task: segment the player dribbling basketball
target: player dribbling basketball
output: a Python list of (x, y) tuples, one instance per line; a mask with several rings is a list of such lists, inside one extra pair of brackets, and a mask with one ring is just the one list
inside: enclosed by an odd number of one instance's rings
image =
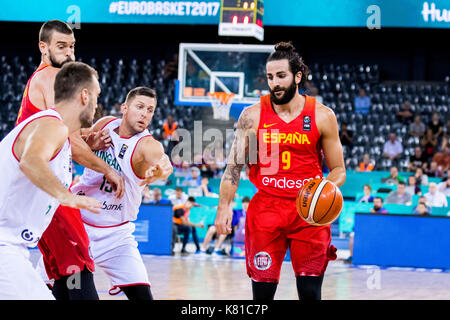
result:
[(238, 120), (237, 133), (228, 160), (228, 164), (221, 182), (218, 211), (215, 223), (218, 233), (229, 233), (232, 218), (229, 207), (238, 188), (240, 172), (244, 165), (248, 164), (250, 168), (250, 179), (258, 191), (251, 201), (247, 212), (245, 236), (245, 245), (247, 272), (252, 281), (253, 299), (273, 299), (275, 294), (280, 275), (281, 266), (287, 250), (289, 248), (296, 279), (299, 299), (321, 299), (321, 288), (324, 274), (329, 260), (336, 258), (334, 246), (330, 246), (331, 238), (330, 226), (312, 226), (299, 217), (296, 207), (296, 196), (303, 184), (317, 177), (322, 178), (322, 151), (330, 172), (327, 178), (339, 187), (344, 183), (346, 175), (342, 147), (339, 138), (336, 118), (332, 110), (319, 103), (313, 97), (298, 94), (298, 90), (306, 80), (308, 68), (290, 43), (280, 42), (275, 47), (275, 51), (269, 57), (266, 64), (266, 71), (270, 94), (262, 97), (260, 102), (244, 109)]

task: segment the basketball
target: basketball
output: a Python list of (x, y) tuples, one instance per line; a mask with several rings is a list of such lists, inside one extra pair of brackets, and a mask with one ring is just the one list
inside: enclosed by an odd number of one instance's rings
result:
[(301, 218), (302, 218), (311, 225), (320, 226), (331, 224), (338, 218), (343, 206), (343, 198), (340, 190), (333, 182), (323, 179), (314, 179), (303, 185), (298, 194), (296, 200), (297, 210)]

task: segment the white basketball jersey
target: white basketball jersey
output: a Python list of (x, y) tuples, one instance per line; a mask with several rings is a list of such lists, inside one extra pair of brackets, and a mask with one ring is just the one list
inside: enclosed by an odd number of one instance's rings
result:
[(132, 167), (132, 157), (135, 149), (140, 139), (147, 136), (151, 136), (147, 129), (140, 133), (128, 138), (120, 137), (114, 130), (120, 126), (122, 119), (114, 119), (105, 125), (103, 129), (108, 129), (113, 145), (106, 149), (94, 152), (103, 160), (124, 178), (125, 186), (125, 191), (124, 196), (120, 199), (116, 198), (112, 187), (101, 173), (85, 168), (79, 182), (71, 188), (72, 193), (82, 195), (93, 197), (102, 203), (101, 213), (96, 214), (86, 210), (81, 210), (82, 219), (86, 223), (95, 226), (114, 226), (127, 221), (132, 221), (136, 220), (139, 209), (142, 199), (142, 192), (145, 186), (139, 186), (143, 179), (137, 176)]
[[(34, 247), (49, 224), (57, 207), (59, 206), (59, 202), (54, 198), (34, 185), (24, 174), (19, 168), (19, 161), (14, 153), (14, 145), (18, 136), (27, 124), (37, 119), (44, 117), (55, 117), (62, 120), (58, 112), (53, 109), (49, 109), (44, 111), (36, 113), (22, 122), (9, 133), (0, 143), (0, 168), (2, 168), (2, 183), (0, 183), (0, 244), (13, 245), (24, 245), (28, 247)], [(58, 154), (50, 160), (49, 166), (53, 173), (66, 188), (69, 188), (72, 181), (72, 172), (71, 149), (68, 138), (64, 145)]]

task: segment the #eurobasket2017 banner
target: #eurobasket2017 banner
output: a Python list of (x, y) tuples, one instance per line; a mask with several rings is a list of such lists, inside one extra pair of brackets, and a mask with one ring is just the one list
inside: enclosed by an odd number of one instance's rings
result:
[[(221, 0), (200, 0), (194, 1), (170, 0), (154, 1), (74, 0), (38, 0), (5, 0), (0, 3), (0, 21), (21, 21), (40, 22), (52, 19), (57, 19), (75, 23), (144, 23), (167, 24), (219, 24)], [(280, 0), (264, 0), (264, 26), (309, 26), (332, 27), (365, 27), (369, 18), (373, 15), (378, 15), (381, 27), (450, 28), (450, 0), (339, 0), (323, 0), (319, 1), (299, 0), (283, 0), (280, 5)]]

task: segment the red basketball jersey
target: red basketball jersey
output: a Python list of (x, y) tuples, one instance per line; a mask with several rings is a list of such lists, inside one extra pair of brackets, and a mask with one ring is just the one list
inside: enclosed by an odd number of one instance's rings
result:
[(42, 110), (33, 105), (29, 98), (29, 87), (32, 79), (36, 73), (40, 71), (49, 66), (50, 65), (46, 63), (42, 63), (38, 68), (32, 75), (28, 81), (24, 91), (20, 109), (18, 115), (15, 125), (17, 126), (18, 124), (32, 115), (38, 112), (42, 111)]
[(300, 115), (288, 123), (284, 121), (277, 115), (272, 106), (270, 95), (261, 97), (261, 108), (260, 119), (257, 136), (258, 144), (258, 156), (256, 164), (250, 164), (250, 180), (259, 190), (275, 196), (290, 198), (295, 198), (303, 184), (317, 176), (322, 177), (322, 152), (319, 132), (316, 126), (315, 115), (315, 98), (305, 95), (305, 105)]

